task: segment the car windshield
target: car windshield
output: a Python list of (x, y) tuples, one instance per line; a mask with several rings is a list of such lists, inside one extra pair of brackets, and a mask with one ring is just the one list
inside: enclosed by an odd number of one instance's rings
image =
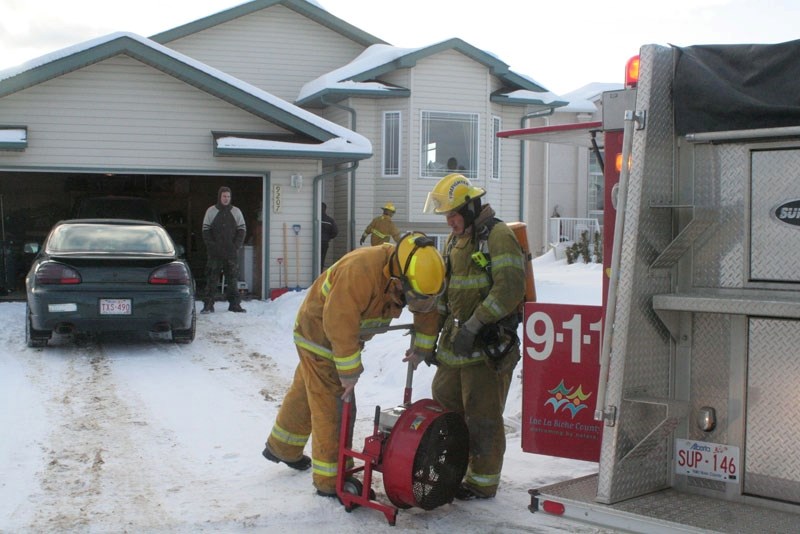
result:
[(74, 253), (81, 252), (124, 253), (174, 254), (174, 246), (166, 231), (157, 226), (146, 225), (89, 224), (79, 223), (77, 224), (63, 224), (54, 229), (47, 243), (47, 252), (52, 253)]

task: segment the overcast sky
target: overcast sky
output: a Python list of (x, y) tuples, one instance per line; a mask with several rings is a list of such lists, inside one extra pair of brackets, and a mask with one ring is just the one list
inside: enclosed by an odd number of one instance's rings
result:
[[(457, 0), (314, 0), (331, 13), (395, 46), (414, 47), (432, 44), (451, 37), (459, 37), (471, 44), (496, 55), (516, 72), (528, 76), (555, 93), (564, 94), (592, 82), (622, 83), (624, 64), (645, 43), (684, 45), (717, 43), (776, 43), (800, 38), (800, 0), (672, 0), (661, 2), (646, 0), (563, 0), (546, 2), (534, 0), (495, 0), (488, 2)], [(116, 31), (129, 31), (146, 37), (244, 3), (240, 0), (138, 0), (131, 2), (99, 0), (0, 0), (0, 71), (55, 50)]]

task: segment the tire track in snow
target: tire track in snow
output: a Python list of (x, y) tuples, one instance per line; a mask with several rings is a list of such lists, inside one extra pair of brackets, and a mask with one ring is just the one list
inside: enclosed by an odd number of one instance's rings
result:
[[(43, 446), (46, 466), (39, 476), (42, 493), (33, 497), (36, 512), (30, 528), (37, 531), (57, 531), (101, 528), (105, 525), (120, 525), (123, 517), (136, 517), (136, 525), (162, 526), (169, 523), (158, 502), (153, 500), (153, 492), (144, 469), (130, 469), (130, 465), (137, 465), (135, 445), (131, 435), (148, 424), (117, 398), (108, 357), (94, 340), (88, 343), (48, 348), (48, 357), (66, 358), (66, 374), (58, 381), (64, 388), (54, 391), (47, 409), (54, 412), (48, 419), (59, 422)], [(45, 383), (57, 383), (51, 379)]]
[(283, 398), (290, 382), (280, 375), (277, 365), (270, 356), (254, 350), (247, 346), (238, 335), (236, 330), (218, 324), (216, 329), (204, 332), (204, 336), (207, 341), (226, 350), (223, 358), (240, 369), (246, 371), (256, 377), (260, 383), (265, 384), (258, 393), (267, 401), (276, 401)]

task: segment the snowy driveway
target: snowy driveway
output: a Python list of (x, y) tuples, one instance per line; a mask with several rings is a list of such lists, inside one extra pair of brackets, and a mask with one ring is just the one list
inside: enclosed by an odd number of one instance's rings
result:
[[(397, 527), (389, 527), (382, 513), (364, 508), (348, 513), (334, 501), (315, 496), (308, 472), (298, 472), (265, 461), (259, 454), (297, 362), (290, 336), (295, 314), (304, 293), (290, 293), (273, 302), (248, 302), (248, 314), (218, 313), (199, 317), (197, 341), (188, 345), (110, 336), (77, 344), (57, 342), (42, 350), (24, 346), (24, 303), (0, 303), (0, 319), (7, 325), (0, 334), (0, 429), (0, 532), (239, 532), (396, 532), (421, 530), (459, 532), (598, 532), (527, 510), (529, 488), (593, 471), (593, 464), (521, 453), (518, 433), (511, 432), (501, 491), (495, 500), (449, 504), (429, 512), (414, 508), (398, 512)], [(399, 361), (408, 343), (401, 330), (379, 335), (365, 348), (366, 375), (357, 387), (360, 410), (355, 443), (360, 444), (371, 431), (374, 406), (390, 407), (401, 403), (406, 367)], [(433, 370), (424, 367), (416, 373), (414, 399), (428, 397)], [(372, 488), (385, 500), (380, 473)], [(518, 390), (508, 402), (518, 403)]]

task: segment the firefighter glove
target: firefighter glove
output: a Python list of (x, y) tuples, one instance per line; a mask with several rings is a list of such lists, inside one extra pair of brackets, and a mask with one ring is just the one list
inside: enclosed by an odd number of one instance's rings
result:
[(352, 401), (353, 397), (354, 391), (355, 386), (358, 381), (358, 377), (348, 378), (340, 378), (340, 382), (344, 388), (344, 390), (341, 396), (341, 399), (346, 402), (348, 401)]
[(366, 235), (363, 235), (363, 233), (360, 239), (360, 245), (363, 245), (366, 239)]
[(473, 315), (470, 319), (463, 323), (457, 325), (457, 331), (453, 343), (453, 349), (456, 355), (463, 356), (470, 355), (473, 351), (475, 339), (483, 324)]
[(410, 348), (406, 351), (405, 356), (403, 359), (403, 362), (410, 362), (412, 365), (414, 370), (416, 370), (419, 364), (423, 361), (430, 365), (429, 359), (432, 357), (432, 351), (427, 351), (419, 349)]

